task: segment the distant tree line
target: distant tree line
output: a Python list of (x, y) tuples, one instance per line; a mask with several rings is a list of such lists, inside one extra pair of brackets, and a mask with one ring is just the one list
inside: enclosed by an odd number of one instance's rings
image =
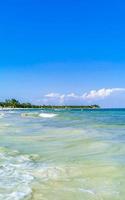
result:
[(73, 108), (78, 109), (92, 109), (101, 108), (97, 105), (91, 105), (83, 106), (67, 105), (60, 106), (52, 105), (33, 105), (30, 103), (20, 103), (18, 100), (14, 99), (8, 99), (3, 102), (0, 102), (0, 107), (5, 108), (44, 108), (48, 109), (46, 108), (50, 109), (48, 108), (54, 109), (59, 109), (57, 108), (65, 109), (69, 109), (67, 108), (71, 109), (75, 109)]
[(0, 102), (0, 107), (7, 108), (39, 108), (42, 106), (33, 105), (30, 103), (20, 103), (18, 100), (14, 99), (8, 99), (3, 102)]

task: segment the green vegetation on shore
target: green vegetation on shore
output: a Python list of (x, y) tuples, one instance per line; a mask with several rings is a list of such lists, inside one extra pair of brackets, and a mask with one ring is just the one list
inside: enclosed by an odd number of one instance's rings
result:
[(53, 109), (54, 108), (59, 109), (57, 108), (65, 109), (69, 109), (67, 108), (72, 109), (92, 109), (101, 108), (97, 105), (90, 105), (84, 106), (80, 105), (82, 106), (68, 105), (57, 106), (55, 105), (33, 105), (30, 103), (20, 103), (18, 100), (14, 99), (8, 99), (3, 102), (0, 102), (0, 107), (3, 108), (44, 108), (48, 109), (46, 108), (50, 109), (49, 108)]

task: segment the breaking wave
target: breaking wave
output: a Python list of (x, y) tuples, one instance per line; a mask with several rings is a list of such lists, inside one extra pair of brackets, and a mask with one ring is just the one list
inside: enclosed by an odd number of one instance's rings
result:
[(57, 116), (57, 114), (51, 113), (43, 113), (39, 114), (40, 117), (47, 118), (52, 118)]
[(21, 116), (24, 117), (34, 117), (47, 118), (52, 118), (57, 116), (57, 114), (51, 113), (22, 113)]

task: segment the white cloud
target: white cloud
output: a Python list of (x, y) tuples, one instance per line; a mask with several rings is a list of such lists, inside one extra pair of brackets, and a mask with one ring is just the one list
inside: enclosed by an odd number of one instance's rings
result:
[(60, 94), (58, 93), (48, 93), (50, 94), (46, 94), (45, 97), (50, 98), (56, 98), (60, 97)]
[(47, 94), (44, 96), (46, 100), (47, 101), (51, 103), (51, 102), (56, 103), (62, 104), (69, 103), (69, 104), (72, 103), (72, 102), (77, 104), (78, 103), (87, 103), (87, 101), (94, 100), (92, 101), (96, 100), (100, 100), (105, 98), (109, 96), (114, 93), (123, 92), (125, 92), (125, 88), (101, 88), (103, 89), (95, 90), (91, 90), (90, 92), (79, 95), (75, 93), (64, 94), (56, 93), (51, 93)]
[(53, 100), (58, 101), (58, 103), (63, 103), (65, 98), (65, 94), (54, 93), (50, 93), (43, 96), (45, 97), (45, 98), (51, 101), (55, 101)]
[(75, 94), (76, 93), (70, 93), (66, 95), (68, 96), (66, 97), (77, 98), (80, 96)]
[(63, 103), (65, 99), (65, 95), (63, 94), (64, 95), (60, 95), (59, 100), (60, 98), (60, 103)]
[(111, 88), (105, 89), (107, 88), (101, 88), (103, 89), (96, 90), (92, 90), (88, 93), (84, 93), (83, 96), (84, 99), (100, 99), (110, 96), (112, 93), (121, 92), (125, 91), (125, 88)]

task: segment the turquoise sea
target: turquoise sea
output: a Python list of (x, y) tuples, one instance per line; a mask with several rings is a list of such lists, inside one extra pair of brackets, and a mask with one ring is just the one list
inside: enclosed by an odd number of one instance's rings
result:
[(86, 110), (45, 110), (35, 109), (27, 110), (12, 110), (0, 111), (0, 200), (82, 200), (125, 200), (125, 109), (108, 109)]

